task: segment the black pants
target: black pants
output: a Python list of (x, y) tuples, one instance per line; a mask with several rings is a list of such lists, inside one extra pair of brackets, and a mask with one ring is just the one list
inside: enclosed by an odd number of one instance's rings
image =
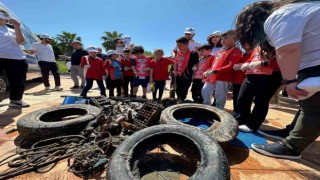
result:
[[(269, 106), (269, 101), (280, 86), (282, 82), (282, 77), (280, 72), (275, 72), (271, 75), (247, 75), (247, 77), (242, 84), (240, 90), (238, 98), (238, 104), (240, 115), (237, 119), (240, 124), (246, 124), (250, 128), (254, 130), (258, 129), (261, 125), (265, 119), (267, 115)], [(251, 113), (251, 107), (253, 100), (255, 97), (255, 104), (253, 109)]]
[(108, 75), (106, 79), (105, 78), (106, 89), (110, 89), (111, 79), (110, 75), (109, 77)]
[(190, 78), (183, 76), (176, 76), (176, 92), (178, 99), (182, 100), (182, 101), (186, 99), (188, 92), (188, 90), (191, 84), (191, 78)]
[(130, 95), (133, 95), (133, 83), (134, 77), (126, 76), (124, 76), (123, 79), (123, 86), (124, 96), (127, 97), (129, 96), (128, 91), (129, 93), (129, 83), (130, 85)]
[[(164, 89), (166, 82), (165, 80), (161, 80), (159, 81), (154, 81), (155, 85), (155, 89), (153, 93), (152, 92), (153, 98), (153, 100), (161, 100), (164, 90)], [(156, 96), (158, 90), (159, 90), (159, 95), (157, 99)]]
[(241, 85), (242, 84), (234, 84), (232, 85), (233, 97), (233, 108), (234, 108), (233, 110), (235, 113), (239, 113), (239, 108), (237, 102), (237, 100), (238, 98)]
[(60, 80), (60, 76), (58, 72), (58, 66), (56, 62), (52, 62), (40, 61), (38, 63), (40, 67), (42, 76), (43, 82), (46, 88), (50, 86), (49, 79), (49, 73), (51, 70), (53, 77), (54, 75), (55, 86), (59, 86), (61, 85)]
[(197, 103), (203, 103), (203, 99), (201, 93), (202, 87), (204, 86), (204, 82), (203, 84), (202, 79), (194, 79), (192, 83), (192, 87), (191, 89), (193, 101)]
[[(87, 92), (92, 88), (94, 79), (90, 79), (86, 78), (86, 84), (82, 91), (82, 92), (80, 96), (87, 97)], [(100, 90), (100, 94), (104, 96), (106, 96), (105, 88), (103, 82), (103, 80), (96, 80), (98, 86)]]
[(109, 91), (109, 95), (110, 97), (114, 96), (114, 90), (116, 87), (117, 95), (117, 96), (121, 96), (121, 89), (122, 83), (122, 79), (117, 79), (119, 80), (111, 80), (110, 82)]
[(27, 62), (24, 60), (20, 60), (8, 59), (0, 58), (0, 75), (2, 74), (2, 70), (4, 70), (8, 79), (10, 88), (10, 92), (9, 99), (15, 101), (22, 100), (23, 95), (25, 88), (26, 75), (28, 66)]

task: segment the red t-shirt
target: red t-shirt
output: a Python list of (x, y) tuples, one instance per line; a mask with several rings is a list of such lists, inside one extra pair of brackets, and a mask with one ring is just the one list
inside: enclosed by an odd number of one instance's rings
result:
[(102, 76), (106, 74), (106, 71), (103, 60), (101, 58), (97, 57), (94, 59), (93, 57), (89, 56), (83, 56), (81, 59), (80, 67), (83, 68), (84, 68), (84, 65), (88, 65), (87, 62), (86, 57), (88, 57), (88, 60), (89, 64), (91, 67), (87, 69), (86, 76), (85, 78), (97, 80), (102, 80)]
[(212, 63), (213, 59), (211, 55), (208, 56), (204, 58), (199, 60), (199, 62), (197, 66), (197, 70), (194, 72), (193, 79), (204, 79), (203, 73), (209, 68)]
[[(243, 81), (246, 77), (245, 71), (244, 73), (242, 70), (237, 70), (239, 71), (234, 71), (233, 74), (233, 83), (236, 84), (242, 84)], [(239, 63), (243, 63), (247, 62), (251, 55), (252, 54), (243, 54), (239, 62)]]
[[(270, 75), (274, 72), (272, 71), (278, 71), (280, 70), (278, 65), (276, 61), (277, 60), (270, 60), (268, 66), (260, 66), (253, 69), (248, 70), (246, 73), (247, 74), (255, 74)], [(260, 55), (260, 47), (256, 47), (251, 55), (252, 56), (248, 59), (248, 63), (249, 62), (261, 61), (262, 59)]]
[(135, 61), (135, 65), (136, 71), (138, 76), (142, 76), (147, 77), (145, 76), (150, 76), (150, 72), (149, 70), (147, 71), (143, 71), (144, 68), (148, 68), (150, 67), (149, 64), (151, 60), (151, 57), (147, 57), (143, 56), (139, 58), (136, 58)]
[[(135, 76), (134, 75), (132, 68), (132, 59), (126, 60), (128, 59), (123, 59), (121, 60), (121, 64), (123, 75), (124, 76), (131, 77)], [(126, 67), (130, 68), (132, 69), (127, 70), (123, 69)]]
[(150, 68), (154, 69), (153, 70), (153, 80), (156, 81), (164, 80), (168, 80), (169, 75), (168, 71), (168, 67), (169, 65), (174, 63), (175, 62), (167, 58), (161, 58), (161, 60), (159, 61), (157, 61), (154, 59), (150, 61)]
[(179, 51), (178, 50), (177, 55), (175, 59), (175, 62), (177, 66), (177, 76), (181, 76), (182, 74), (185, 70), (188, 65), (188, 64), (190, 57), (191, 51), (185, 52), (187, 53), (182, 53)]
[(235, 47), (231, 48), (226, 50), (225, 49), (217, 52), (215, 55), (210, 69), (213, 70), (217, 70), (218, 72), (210, 77), (209, 76), (206, 80), (207, 82), (224, 81), (232, 82), (232, 75), (234, 70), (233, 69), (234, 64), (236, 64), (240, 61), (242, 54), (241, 50)]

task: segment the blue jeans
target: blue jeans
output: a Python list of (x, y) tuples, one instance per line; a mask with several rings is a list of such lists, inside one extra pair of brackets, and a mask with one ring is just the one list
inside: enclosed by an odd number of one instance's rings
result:
[[(82, 91), (82, 92), (80, 96), (87, 97), (87, 92), (92, 88), (94, 79), (92, 79), (86, 78), (86, 84)], [(106, 96), (105, 88), (103, 82), (103, 80), (96, 80), (96, 81), (98, 85), (100, 90), (100, 94), (104, 96)]]

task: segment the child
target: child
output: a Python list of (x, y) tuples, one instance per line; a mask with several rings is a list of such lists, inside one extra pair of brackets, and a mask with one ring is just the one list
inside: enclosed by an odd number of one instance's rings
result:
[(211, 64), (213, 59), (210, 57), (212, 57), (210, 54), (212, 50), (212, 46), (209, 44), (203, 44), (205, 45), (201, 45), (198, 50), (199, 51), (200, 59), (198, 64), (196, 68), (195, 66), (193, 69), (194, 70), (193, 81), (191, 90), (192, 94), (192, 99), (193, 97), (194, 102), (201, 103), (203, 102), (203, 99), (201, 95), (201, 90), (204, 84), (205, 80), (203, 73), (209, 68)]
[(204, 100), (204, 104), (210, 105), (211, 101), (212, 93), (215, 91), (214, 95), (216, 99), (216, 108), (224, 109), (225, 104), (227, 99), (228, 87), (228, 83), (232, 81), (232, 76), (233, 68), (234, 64), (239, 63), (242, 53), (239, 49), (235, 47), (234, 32), (233, 30), (230, 30), (224, 33), (223, 33), (221, 38), (224, 49), (218, 52), (215, 56), (210, 69), (204, 73), (205, 78), (207, 76), (205, 84), (202, 89), (201, 93)]
[(190, 51), (189, 46), (188, 48), (189, 41), (186, 37), (182, 37), (176, 40), (178, 50), (175, 58), (174, 71), (174, 72), (176, 76), (176, 92), (178, 99), (179, 99), (183, 101), (186, 99), (189, 87), (190, 87), (192, 80), (193, 72), (192, 68), (198, 65), (199, 59), (198, 53), (194, 51)]
[(116, 51), (114, 50), (110, 50), (107, 52), (107, 56), (108, 60), (105, 63), (105, 65), (107, 69), (111, 80), (110, 83), (109, 95), (110, 97), (114, 97), (114, 90), (116, 87), (117, 92), (117, 96), (120, 97), (121, 95), (122, 78), (121, 65), (119, 60), (118, 62), (118, 55)]
[(96, 47), (90, 46), (87, 49), (89, 56), (83, 56), (81, 60), (80, 66), (83, 70), (84, 69), (86, 81), (86, 84), (82, 91), (81, 95), (79, 96), (87, 97), (87, 92), (92, 88), (94, 79), (96, 81), (100, 89), (100, 94), (104, 96), (106, 96), (105, 88), (103, 82), (102, 77), (106, 74), (104, 64), (102, 59), (98, 57), (97, 56), (98, 50)]
[(147, 88), (150, 78), (150, 63), (151, 57), (148, 57), (144, 56), (144, 48), (141, 46), (136, 46), (132, 48), (131, 53), (131, 54), (135, 56), (135, 60), (132, 66), (133, 70), (135, 76), (133, 86), (133, 98), (136, 98), (137, 90), (138, 92), (138, 87), (141, 85), (143, 89), (143, 94), (142, 98), (145, 99), (146, 99)]
[(240, 89), (242, 83), (246, 77), (245, 72), (241, 71), (241, 65), (246, 62), (247, 62), (251, 55), (253, 51), (253, 49), (248, 43), (244, 43), (242, 46), (242, 47), (245, 51), (245, 52), (242, 56), (238, 64), (235, 64), (233, 67), (234, 70), (233, 75), (233, 83), (232, 87), (233, 93), (233, 108), (234, 106), (233, 115), (234, 117), (238, 116), (240, 112), (239, 113), (239, 109), (237, 101)]
[(129, 97), (128, 90), (129, 82), (130, 84), (130, 97), (132, 97), (133, 93), (133, 86), (134, 74), (132, 68), (132, 62), (135, 59), (131, 58), (130, 49), (125, 48), (123, 51), (124, 58), (120, 61), (121, 63), (122, 70), (123, 74), (123, 83), (124, 97)]
[[(167, 58), (165, 58), (163, 57), (164, 53), (162, 49), (155, 49), (154, 53), (155, 57), (150, 63), (150, 82), (154, 82), (155, 84), (155, 89), (153, 93), (152, 91), (153, 99), (153, 100), (157, 100), (160, 101), (162, 97), (164, 89), (166, 82), (166, 80), (168, 80), (169, 73), (168, 72), (168, 68), (170, 64), (173, 64), (173, 61)], [(158, 90), (159, 90), (159, 95), (157, 99), (156, 96)]]

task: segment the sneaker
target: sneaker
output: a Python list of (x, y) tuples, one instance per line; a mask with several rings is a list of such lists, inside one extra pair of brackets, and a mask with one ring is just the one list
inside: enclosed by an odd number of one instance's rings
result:
[(142, 96), (142, 99), (147, 99), (147, 97), (146, 96)]
[(80, 88), (82, 89), (86, 86), (83, 85), (81, 85)]
[(11, 99), (9, 106), (9, 107), (16, 108), (25, 108), (30, 107), (30, 105), (21, 100), (19, 101), (12, 101)]
[(46, 86), (48, 87), (45, 87), (45, 90), (50, 90), (50, 86)]
[(279, 107), (279, 105), (277, 104), (269, 104), (269, 108), (272, 109), (278, 109)]
[(240, 131), (247, 133), (253, 132), (252, 128), (251, 130), (247, 125), (240, 125), (239, 128)]
[(76, 89), (80, 87), (77, 85), (74, 86), (69, 89)]
[(289, 132), (285, 129), (281, 129), (279, 130), (257, 130), (258, 133), (267, 137), (273, 138), (278, 140), (282, 140), (286, 138), (289, 134)]
[(294, 160), (301, 159), (301, 157), (300, 153), (297, 153), (288, 148), (280, 142), (275, 142), (277, 143), (268, 144), (264, 145), (260, 144), (252, 144), (251, 147), (257, 152), (267, 156), (279, 158), (290, 159)]
[(62, 91), (64, 89), (59, 86), (57, 86), (52, 90), (57, 91)]

